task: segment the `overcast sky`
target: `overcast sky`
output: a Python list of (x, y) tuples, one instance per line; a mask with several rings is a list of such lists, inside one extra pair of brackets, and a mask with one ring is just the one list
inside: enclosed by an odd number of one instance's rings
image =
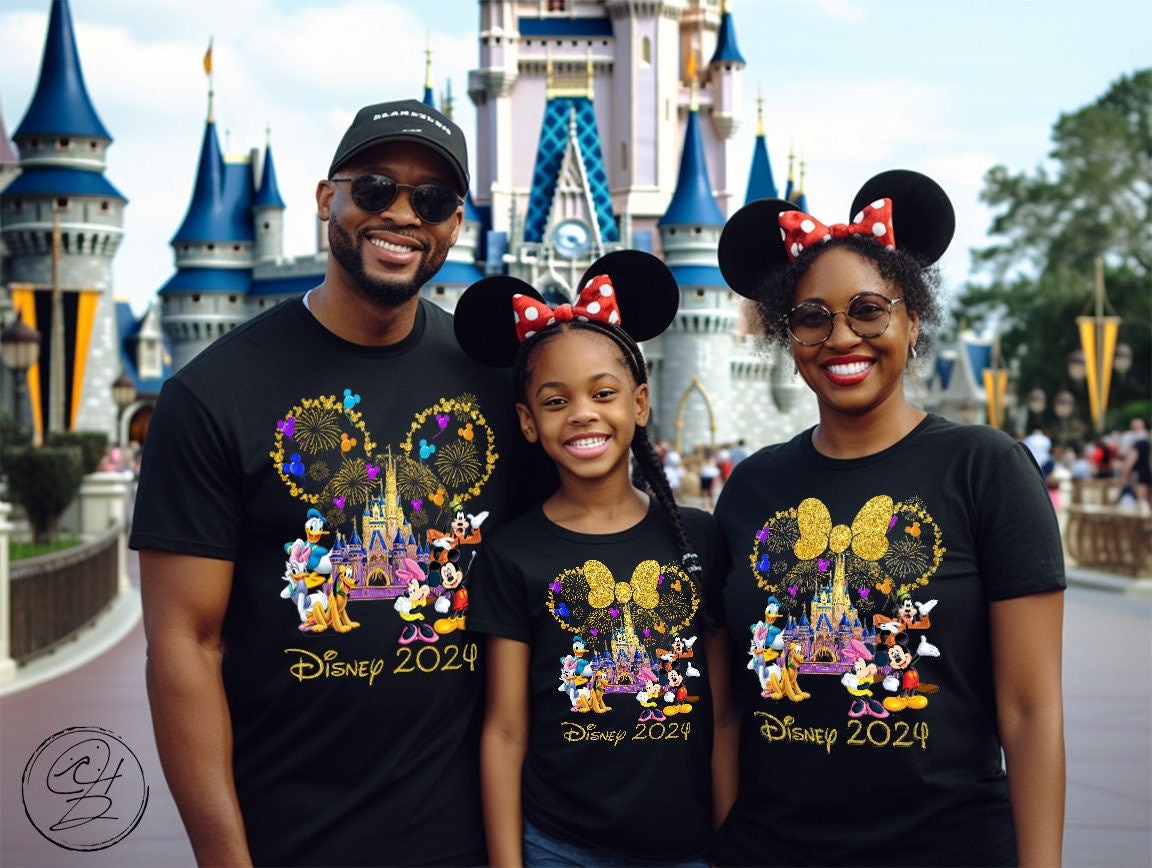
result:
[[(954, 200), (958, 217), (957, 239), (941, 264), (953, 289), (968, 277), (968, 248), (983, 245), (992, 214), (977, 201), (985, 172), (996, 163), (1031, 173), (1046, 160), (1056, 119), (1096, 101), (1118, 77), (1152, 65), (1152, 5), (1143, 0), (962, 0), (859, 0), (729, 0), (745, 68), (745, 124), (739, 135), (747, 166), (755, 132), (755, 97), (763, 86), (768, 146), (777, 182), (783, 187), (790, 145), (805, 157), (810, 211), (827, 222), (844, 219), (853, 194), (867, 177), (894, 166), (917, 169), (937, 178)], [(356, 108), (380, 100), (422, 96), (425, 46), (430, 34), (437, 92), (451, 79), (456, 119), (469, 135), (475, 132), (474, 113), (466, 95), (468, 71), (478, 65), (478, 0), (198, 0), (194, 3), (153, 0), (70, 0), (87, 90), (112, 139), (105, 176), (128, 198), (124, 240), (114, 263), (115, 294), (130, 301), (138, 314), (174, 271), (170, 242), (189, 204), (207, 107), (207, 82), (201, 62), (210, 38), (214, 39), (215, 114), (223, 148), (234, 153), (263, 145), (269, 128), (280, 186), (286, 205), (285, 253), (290, 256), (315, 252), (314, 189)], [(8, 135), (21, 123), (36, 85), (51, 1), (5, 0), (0, 5), (0, 107)], [(735, 185), (742, 196), (746, 175)]]

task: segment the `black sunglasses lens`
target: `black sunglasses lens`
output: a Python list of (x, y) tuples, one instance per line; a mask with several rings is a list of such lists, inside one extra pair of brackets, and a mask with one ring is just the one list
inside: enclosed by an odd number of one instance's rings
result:
[(459, 197), (450, 190), (436, 185), (419, 185), (412, 191), (411, 198), (412, 206), (419, 217), (429, 223), (441, 223), (448, 219), (456, 210), (459, 204)]
[[(412, 208), (422, 221), (434, 224), (443, 222), (453, 215), (460, 203), (459, 197), (449, 189), (431, 184), (426, 184), (411, 188), (410, 200)], [(370, 213), (376, 213), (389, 207), (396, 199), (400, 186), (390, 178), (380, 175), (367, 174), (356, 177), (351, 183), (351, 196), (358, 208)]]
[(351, 184), (351, 195), (355, 205), (365, 211), (371, 213), (382, 211), (394, 201), (398, 192), (398, 185), (388, 177), (377, 175), (362, 175), (355, 178)]

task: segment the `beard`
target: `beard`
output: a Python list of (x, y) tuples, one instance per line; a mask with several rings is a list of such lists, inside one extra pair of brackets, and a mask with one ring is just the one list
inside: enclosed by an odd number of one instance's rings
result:
[(333, 219), (328, 223), (329, 253), (352, 278), (355, 285), (367, 300), (385, 307), (398, 307), (417, 295), (423, 285), (429, 281), (441, 267), (447, 255), (447, 248), (425, 248), (421, 254), (416, 271), (410, 278), (382, 279), (368, 274), (361, 250), (349, 233)]

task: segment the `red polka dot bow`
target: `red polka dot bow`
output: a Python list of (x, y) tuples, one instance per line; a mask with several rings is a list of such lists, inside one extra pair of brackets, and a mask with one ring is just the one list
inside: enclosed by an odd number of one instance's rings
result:
[(518, 339), (522, 342), (542, 329), (557, 323), (575, 320), (591, 321), (620, 326), (621, 319), (614, 288), (608, 275), (601, 274), (590, 279), (583, 288), (575, 304), (562, 304), (554, 309), (543, 302), (521, 293), (513, 294), (512, 301)]
[(892, 221), (892, 200), (884, 198), (865, 206), (850, 224), (834, 224), (826, 226), (808, 214), (795, 210), (781, 212), (778, 217), (782, 237), (789, 261), (795, 260), (806, 247), (834, 238), (839, 238), (851, 235), (862, 235), (870, 237), (889, 248), (895, 249), (895, 242)]

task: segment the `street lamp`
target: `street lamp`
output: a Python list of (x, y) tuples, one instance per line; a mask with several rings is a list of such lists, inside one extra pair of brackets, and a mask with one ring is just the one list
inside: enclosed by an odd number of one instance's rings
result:
[(1047, 405), (1047, 396), (1043, 389), (1037, 387), (1030, 390), (1026, 397), (1025, 404), (1030, 417), (1030, 423), (1027, 427), (1029, 433), (1037, 427), (1042, 427), (1043, 415)]
[(1069, 421), (1075, 409), (1075, 399), (1071, 392), (1064, 390), (1055, 395), (1053, 402), (1053, 411), (1060, 421), (1061, 437), (1061, 443), (1066, 446), (1068, 442), (1068, 435)]
[(1113, 368), (1122, 378), (1130, 369), (1133, 362), (1133, 350), (1127, 343), (1119, 343), (1116, 347), (1113, 359)]
[(1085, 379), (1087, 367), (1085, 355), (1082, 350), (1077, 349), (1069, 353), (1067, 364), (1068, 375), (1073, 382), (1080, 383)]
[(118, 409), (116, 420), (118, 440), (122, 446), (124, 439), (121, 430), (123, 412), (137, 399), (137, 389), (132, 379), (122, 370), (118, 378), (113, 382), (111, 387), (113, 399)]
[(0, 351), (4, 365), (14, 373), (14, 419), (21, 430), (27, 421), (27, 430), (32, 431), (33, 423), (30, 403), (25, 414), (27, 385), (26, 378), (28, 369), (37, 362), (42, 337), (40, 332), (26, 325), (18, 313), (16, 320), (0, 333)]

